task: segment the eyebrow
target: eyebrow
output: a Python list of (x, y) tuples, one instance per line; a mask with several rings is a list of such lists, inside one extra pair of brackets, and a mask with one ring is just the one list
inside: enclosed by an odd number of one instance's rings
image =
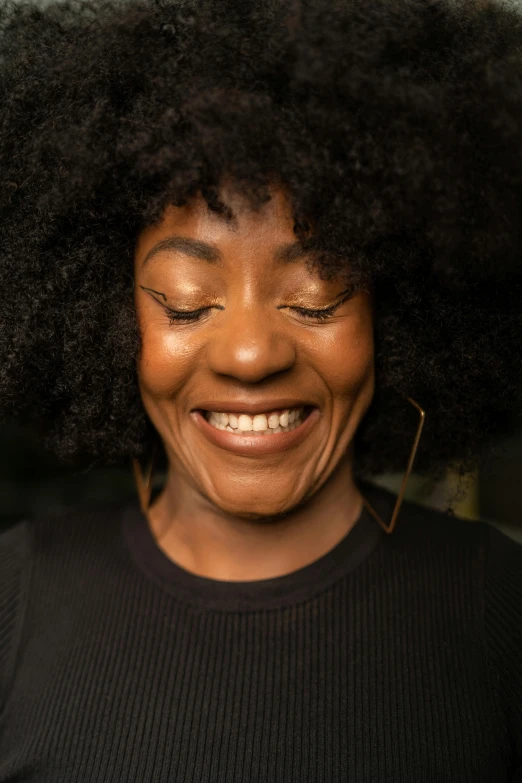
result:
[[(168, 250), (176, 251), (197, 259), (205, 261), (211, 264), (222, 261), (222, 256), (219, 250), (214, 246), (205, 242), (181, 236), (172, 236), (160, 241), (149, 250), (144, 259), (142, 266), (145, 266), (154, 256), (163, 251)], [(274, 252), (274, 260), (280, 263), (292, 263), (306, 256), (310, 255), (310, 251), (305, 249), (298, 240), (289, 244), (281, 246)]]

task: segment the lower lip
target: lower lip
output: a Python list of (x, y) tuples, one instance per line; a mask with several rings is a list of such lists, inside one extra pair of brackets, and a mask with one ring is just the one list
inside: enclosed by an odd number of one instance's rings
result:
[(190, 414), (199, 429), (212, 444), (231, 452), (245, 456), (257, 456), (273, 454), (286, 451), (300, 445), (310, 432), (320, 417), (320, 410), (314, 407), (305, 420), (295, 429), (289, 432), (278, 433), (269, 435), (251, 435), (247, 433), (239, 434), (225, 430), (221, 430), (214, 427), (209, 423), (201, 411), (194, 411)]

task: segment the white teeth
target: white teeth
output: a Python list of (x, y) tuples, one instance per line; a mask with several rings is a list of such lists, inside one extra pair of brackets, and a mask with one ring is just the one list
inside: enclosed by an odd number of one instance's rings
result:
[(286, 410), (278, 414), (273, 412), (268, 417), (264, 414), (258, 414), (252, 417), (246, 414), (239, 414), (216, 412), (207, 413), (207, 419), (211, 425), (218, 429), (238, 433), (242, 432), (247, 433), (254, 432), (258, 435), (268, 435), (291, 431), (300, 425), (303, 420), (303, 408), (297, 408), (290, 410)]
[(255, 416), (253, 420), (253, 431), (265, 431), (268, 427), (267, 419), (264, 414), (260, 414)]
[(238, 428), (242, 431), (253, 431), (253, 421), (251, 417), (243, 414), (238, 417)]
[(278, 427), (279, 425), (279, 416), (276, 414), (271, 414), (268, 418), (268, 426), (270, 429), (274, 429)]

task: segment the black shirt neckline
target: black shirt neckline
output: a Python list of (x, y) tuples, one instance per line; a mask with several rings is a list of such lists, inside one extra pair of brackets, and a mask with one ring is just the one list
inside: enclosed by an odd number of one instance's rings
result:
[[(360, 565), (386, 534), (364, 507), (353, 527), (335, 546), (312, 563), (282, 576), (262, 580), (246, 581), (224, 581), (201, 576), (187, 570), (170, 559), (158, 544), (145, 516), (136, 502), (124, 509), (123, 530), (126, 543), (134, 562), (147, 577), (180, 600), (193, 605), (229, 611), (276, 608), (305, 601), (322, 592), (342, 577), (350, 573)], [(388, 500), (393, 499), (392, 494), (365, 484), (362, 488), (364, 494), (375, 508), (377, 498), (381, 508), (387, 499), (382, 494), (389, 495)], [(382, 497), (375, 497), (375, 491)]]

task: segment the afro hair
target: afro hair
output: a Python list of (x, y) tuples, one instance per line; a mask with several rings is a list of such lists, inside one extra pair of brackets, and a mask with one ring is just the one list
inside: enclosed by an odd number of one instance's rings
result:
[(218, 196), (224, 178), (232, 180), (254, 208), (267, 199), (270, 182), (285, 183), (294, 212), (296, 236), (310, 243), (319, 275), (346, 269), (375, 292), (376, 394), (356, 437), (356, 472), (364, 476), (405, 467), (415, 429), (415, 413), (403, 397), (412, 396), (427, 412), (417, 459), (418, 472), (434, 475), (450, 464), (468, 470), (502, 433), (511, 431), (522, 402), (522, 15), (508, 4), (464, 0), (65, 0), (41, 8), (35, 0), (4, 0), (0, 12), (0, 160), (3, 182), (0, 191), (2, 300), (0, 306), (0, 416), (27, 422), (61, 459), (89, 464), (121, 464), (147, 454), (156, 436), (140, 401), (136, 368), (140, 339), (133, 299), (133, 256), (138, 232), (157, 221), (168, 204), (180, 205), (201, 192), (210, 208), (228, 220), (231, 212)]

